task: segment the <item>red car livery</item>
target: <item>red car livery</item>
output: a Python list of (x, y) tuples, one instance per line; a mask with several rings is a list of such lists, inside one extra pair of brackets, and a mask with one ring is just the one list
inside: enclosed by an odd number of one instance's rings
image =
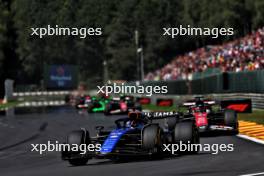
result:
[(196, 126), (197, 126), (200, 132), (205, 132), (217, 130), (231, 131), (235, 134), (239, 133), (238, 132), (238, 124), (237, 115), (236, 111), (235, 111), (231, 109), (223, 109), (219, 106), (217, 110), (212, 106), (218, 105), (214, 102), (216, 101), (208, 100), (204, 100), (204, 99), (200, 97), (194, 99), (194, 100), (183, 103), (184, 106), (188, 108), (188, 111), (186, 115), (194, 117)]

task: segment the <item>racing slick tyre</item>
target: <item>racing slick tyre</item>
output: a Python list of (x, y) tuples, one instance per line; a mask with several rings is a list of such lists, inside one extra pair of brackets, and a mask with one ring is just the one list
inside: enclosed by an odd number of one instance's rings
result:
[(162, 133), (161, 129), (158, 125), (154, 124), (152, 124), (150, 125), (145, 127), (142, 131), (142, 144), (143, 148), (149, 150), (150, 153), (153, 154), (158, 154), (161, 149), (162, 141)]
[[(75, 131), (72, 131), (67, 137), (67, 144), (73, 145), (72, 144), (80, 146), (82, 144), (89, 144), (90, 142), (89, 132), (85, 130), (79, 130)], [(70, 164), (76, 166), (85, 165), (88, 161), (89, 158), (88, 157), (84, 157), (82, 158), (78, 158), (70, 159), (68, 160)], [(79, 154), (79, 152), (75, 153), (71, 152), (74, 154)]]
[(224, 116), (224, 121), (225, 125), (233, 128), (232, 134), (238, 134), (238, 124), (237, 113), (233, 110), (227, 109), (226, 111), (225, 109)]
[(92, 111), (93, 109), (93, 105), (91, 104), (89, 104), (87, 108), (87, 112), (90, 113), (94, 112)]
[(111, 106), (110, 104), (109, 104), (107, 105), (106, 106), (104, 111), (104, 115), (112, 115), (110, 114)]
[[(174, 143), (179, 144), (198, 144), (200, 143), (199, 133), (198, 130), (193, 121), (186, 121), (184, 122), (180, 122), (176, 124), (174, 131)], [(183, 154), (194, 154), (199, 152), (199, 146), (197, 145), (197, 148), (196, 146), (189, 151), (178, 151), (178, 153)]]
[(76, 104), (75, 107), (78, 111), (80, 108), (79, 109), (79, 104)]
[(165, 119), (165, 125), (168, 130), (169, 131), (173, 131), (176, 125), (178, 120), (178, 116), (174, 116), (176, 117), (170, 117)]

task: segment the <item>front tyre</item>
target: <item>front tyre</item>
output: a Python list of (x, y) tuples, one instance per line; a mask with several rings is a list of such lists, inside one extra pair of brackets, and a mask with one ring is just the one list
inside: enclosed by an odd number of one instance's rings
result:
[[(89, 132), (84, 130), (79, 130), (75, 131), (72, 131), (67, 137), (67, 144), (73, 145), (77, 145), (80, 146), (82, 144), (88, 144), (90, 143)], [(81, 158), (68, 159), (69, 163), (72, 165), (76, 166), (85, 165), (88, 161), (89, 158), (87, 157), (79, 157)], [(73, 155), (80, 155), (80, 153), (78, 150), (77, 152), (69, 151), (70, 152), (70, 156)]]
[(94, 112), (93, 111), (93, 105), (91, 104), (89, 104), (87, 108), (87, 112), (90, 113)]
[(152, 154), (158, 154), (161, 149), (162, 141), (162, 134), (161, 128), (157, 125), (149, 125), (144, 128), (142, 132), (142, 144), (143, 148), (147, 150)]

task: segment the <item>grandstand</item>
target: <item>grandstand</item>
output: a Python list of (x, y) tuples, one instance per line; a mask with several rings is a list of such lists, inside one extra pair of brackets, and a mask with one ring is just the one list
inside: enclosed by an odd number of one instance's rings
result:
[(146, 75), (145, 80), (184, 80), (188, 79), (191, 80), (206, 75), (210, 75), (219, 73), (224, 72), (233, 72), (250, 71), (262, 69), (264, 68), (264, 27), (241, 38), (219, 45), (209, 45), (176, 57), (169, 63), (162, 68), (155, 71), (156, 72), (151, 72)]

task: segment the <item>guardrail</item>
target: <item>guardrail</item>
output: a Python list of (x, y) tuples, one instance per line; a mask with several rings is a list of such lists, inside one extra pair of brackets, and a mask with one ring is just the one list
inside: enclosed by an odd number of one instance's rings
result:
[(14, 92), (13, 95), (15, 97), (33, 96), (47, 96), (62, 95), (69, 95), (70, 93), (70, 91), (37, 91), (33, 92)]
[[(205, 98), (209, 98), (217, 100), (221, 100), (240, 99), (248, 99), (248, 98), (252, 100), (252, 108), (259, 109), (264, 109), (264, 94), (250, 93), (225, 93), (223, 94), (209, 94), (201, 95), (204, 96)], [(166, 99), (170, 98), (173, 99), (174, 103), (176, 105), (181, 103), (187, 100), (191, 99), (196, 96), (200, 96), (200, 95), (153, 95), (150, 97), (152, 105), (153, 104), (156, 104), (158, 98), (159, 99)], [(137, 93), (136, 97), (144, 97), (146, 96), (138, 95)]]
[(65, 101), (33, 101), (31, 102), (24, 102), (19, 104), (18, 107), (35, 107), (50, 106), (61, 106), (66, 104)]
[[(204, 97), (218, 100), (222, 100), (239, 99), (250, 98), (252, 101), (252, 107), (255, 108), (260, 109), (264, 109), (264, 94), (252, 93), (223, 93), (221, 94), (207, 94), (203, 95)], [(62, 96), (69, 95), (70, 93), (70, 91), (38, 91), (34, 92), (14, 92), (13, 95), (14, 97), (18, 97), (37, 96), (52, 96), (56, 95), (56, 96), (60, 95)], [(198, 96), (196, 95), (152, 95), (152, 96), (148, 98), (151, 98), (151, 103), (155, 104), (158, 98), (162, 98), (166, 99), (171, 98), (174, 100), (174, 104), (178, 104), (186, 100), (190, 99), (195, 96)], [(134, 95), (138, 97), (142, 96), (143, 95)]]
[(219, 94), (234, 93), (252, 93), (252, 92), (260, 94), (264, 94), (264, 69), (261, 70), (252, 71), (234, 72), (228, 72), (207, 76), (203, 78), (195, 79), (187, 81), (188, 80), (177, 80), (155, 81), (131, 82), (130, 82), (125, 85), (135, 85), (139, 84), (145, 86), (168, 86), (168, 93), (170, 94), (185, 95), (189, 93), (194, 94), (210, 94), (215, 93)]

